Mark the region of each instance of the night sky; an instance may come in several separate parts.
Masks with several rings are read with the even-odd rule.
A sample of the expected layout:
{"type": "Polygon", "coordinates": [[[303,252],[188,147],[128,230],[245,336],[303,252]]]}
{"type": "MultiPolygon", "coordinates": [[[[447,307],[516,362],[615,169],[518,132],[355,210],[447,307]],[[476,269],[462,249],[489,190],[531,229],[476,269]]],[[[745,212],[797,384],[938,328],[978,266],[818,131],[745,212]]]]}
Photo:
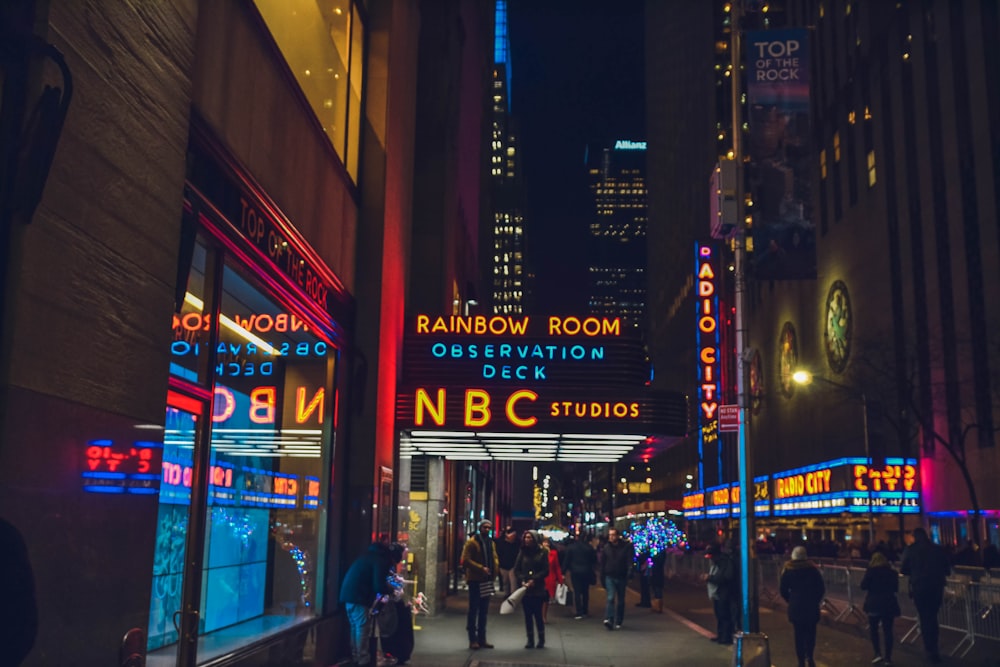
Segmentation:
{"type": "Polygon", "coordinates": [[[584,256],[589,210],[584,159],[587,145],[602,147],[612,145],[616,139],[645,140],[644,117],[643,0],[576,0],[509,0],[508,7],[512,65],[511,89],[513,113],[521,124],[520,141],[527,193],[526,225],[528,263],[537,269],[539,302],[544,311],[580,314],[586,308],[586,261],[584,256]]]}

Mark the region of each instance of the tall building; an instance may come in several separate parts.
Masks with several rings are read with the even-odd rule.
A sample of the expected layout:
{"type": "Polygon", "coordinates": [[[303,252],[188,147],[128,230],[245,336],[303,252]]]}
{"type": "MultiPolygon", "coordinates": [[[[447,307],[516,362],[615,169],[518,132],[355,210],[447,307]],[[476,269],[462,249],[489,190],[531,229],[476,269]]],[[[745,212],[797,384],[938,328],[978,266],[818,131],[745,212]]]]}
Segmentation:
{"type": "Polygon", "coordinates": [[[646,141],[618,140],[613,147],[599,149],[587,157],[589,188],[593,203],[592,215],[589,222],[588,274],[589,278],[588,310],[591,315],[603,317],[618,317],[641,330],[645,326],[647,282],[646,277],[647,194],[646,177],[646,141]]]}
{"type": "Polygon", "coordinates": [[[410,539],[414,567],[430,600],[444,599],[447,567],[436,565],[439,532],[422,537],[431,517],[456,515],[444,497],[465,499],[462,493],[438,484],[412,507],[403,491],[394,408],[406,309],[448,311],[454,288],[476,277],[493,8],[475,0],[407,2],[236,0],[90,4],[16,0],[0,4],[3,82],[0,120],[0,516],[21,533],[34,575],[39,631],[24,666],[106,664],[118,656],[126,632],[151,665],[335,663],[350,654],[339,590],[350,563],[374,540],[410,539]]]}
{"type": "Polygon", "coordinates": [[[492,205],[491,228],[488,234],[487,260],[485,264],[490,270],[490,306],[494,314],[521,314],[524,309],[527,276],[524,262],[523,177],[519,162],[516,122],[511,109],[511,65],[506,0],[497,0],[495,14],[494,60],[492,78],[492,125],[490,145],[490,180],[492,205]]]}
{"type": "MultiPolygon", "coordinates": [[[[1000,543],[1000,492],[992,481],[998,470],[996,375],[1000,366],[994,332],[998,321],[1000,173],[996,162],[999,66],[989,47],[1000,33],[1000,16],[995,3],[874,3],[792,0],[782,3],[708,3],[672,21],[689,27],[674,41],[656,1],[647,4],[651,90],[677,90],[665,78],[694,76],[684,100],[661,95],[650,100],[651,174],[682,207],[680,217],[668,206],[653,206],[654,226],[677,230],[677,245],[663,261],[691,264],[695,241],[708,242],[727,269],[728,242],[707,240],[711,164],[733,144],[724,136],[732,120],[725,96],[730,31],[739,30],[745,84],[739,97],[750,242],[746,301],[747,433],[755,480],[758,537],[901,542],[903,531],[924,523],[942,543],[957,545],[968,539],[1000,543]],[[764,81],[794,82],[769,99],[753,86],[764,81]],[[810,385],[796,384],[794,370],[808,370],[816,380],[810,385]],[[716,61],[717,79],[690,74],[716,61]],[[692,34],[716,35],[715,44],[693,44],[692,34]],[[714,108],[723,113],[707,127],[703,115],[714,108]],[[677,126],[699,131],[678,139],[677,126]],[[676,177],[693,171],[694,186],[676,177]],[[736,20],[730,9],[747,10],[736,20]]],[[[735,434],[717,433],[721,484],[694,481],[685,503],[708,535],[734,524],[735,434]]],[[[696,338],[697,283],[678,274],[658,283],[658,302],[669,318],[660,328],[696,338]]],[[[694,474],[700,461],[693,438],[672,455],[694,474]]],[[[720,390],[722,399],[735,399],[736,377],[729,375],[720,390]]],[[[698,378],[697,351],[686,348],[692,383],[698,378]]],[[[722,281],[722,301],[732,305],[733,283],[722,281]]],[[[734,327],[726,308],[720,308],[719,327],[734,327]]],[[[653,349],[654,361],[671,354],[665,343],[653,349]]],[[[669,367],[681,373],[683,357],[669,367]]]]}

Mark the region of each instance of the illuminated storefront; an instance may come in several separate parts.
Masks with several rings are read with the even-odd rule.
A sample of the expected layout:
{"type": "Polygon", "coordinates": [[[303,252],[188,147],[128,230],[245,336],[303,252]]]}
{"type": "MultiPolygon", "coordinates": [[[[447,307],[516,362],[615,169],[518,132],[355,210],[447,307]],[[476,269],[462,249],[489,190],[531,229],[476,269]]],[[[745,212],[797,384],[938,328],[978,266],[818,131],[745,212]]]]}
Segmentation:
{"type": "MultiPolygon", "coordinates": [[[[821,528],[825,518],[839,517],[849,522],[864,522],[868,516],[907,515],[921,513],[921,494],[919,472],[916,459],[884,458],[880,464],[869,465],[867,458],[849,457],[755,478],[755,518],[758,528],[764,529],[792,525],[790,519],[814,518],[821,528]]],[[[685,494],[683,501],[684,518],[690,520],[722,520],[739,518],[739,484],[717,486],[685,494]]]]}
{"type": "Polygon", "coordinates": [[[217,631],[239,627],[240,642],[254,641],[317,617],[324,611],[316,588],[324,583],[327,513],[337,405],[334,382],[350,306],[342,286],[266,196],[210,139],[196,134],[191,147],[185,201],[185,228],[191,229],[190,264],[179,311],[173,317],[169,388],[162,450],[139,451],[138,461],[162,462],[156,547],[153,561],[148,641],[149,651],[175,655],[176,645],[196,644],[199,661],[234,649],[217,631]]]}

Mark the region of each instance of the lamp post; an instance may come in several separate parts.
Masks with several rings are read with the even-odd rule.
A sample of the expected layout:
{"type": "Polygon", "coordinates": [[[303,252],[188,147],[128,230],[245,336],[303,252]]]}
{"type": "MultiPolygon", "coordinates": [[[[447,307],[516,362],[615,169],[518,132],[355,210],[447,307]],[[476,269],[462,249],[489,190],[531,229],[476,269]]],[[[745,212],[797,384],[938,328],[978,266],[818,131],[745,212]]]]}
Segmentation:
{"type": "Polygon", "coordinates": [[[731,3],[730,63],[732,130],[732,155],[736,168],[735,190],[736,226],[733,237],[734,265],[734,305],[735,347],[737,368],[738,440],[738,469],[740,521],[739,526],[741,601],[741,630],[745,633],[754,633],[759,631],[759,606],[756,577],[754,542],[754,499],[752,450],[747,429],[747,333],[746,310],[746,221],[744,215],[744,207],[741,93],[741,25],[743,18],[742,0],[731,3]]]}
{"type": "MultiPolygon", "coordinates": [[[[793,373],[792,378],[797,384],[806,385],[810,384],[814,379],[843,391],[860,400],[863,412],[863,435],[864,455],[867,460],[869,468],[873,465],[870,449],[867,399],[865,391],[859,391],[850,386],[839,383],[820,376],[815,376],[806,370],[798,370],[793,373]]],[[[875,533],[872,500],[871,479],[866,483],[868,499],[867,506],[869,542],[869,548],[873,547],[875,542],[875,533]]]]}

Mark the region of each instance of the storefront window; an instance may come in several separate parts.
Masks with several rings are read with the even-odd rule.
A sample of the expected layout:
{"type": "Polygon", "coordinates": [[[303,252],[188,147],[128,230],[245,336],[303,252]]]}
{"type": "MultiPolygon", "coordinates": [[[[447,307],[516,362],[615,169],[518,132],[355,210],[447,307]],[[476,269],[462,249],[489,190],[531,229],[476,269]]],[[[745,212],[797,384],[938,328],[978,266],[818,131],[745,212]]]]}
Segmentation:
{"type": "Polygon", "coordinates": [[[209,438],[197,437],[198,410],[185,410],[183,400],[168,400],[156,552],[153,569],[153,596],[148,639],[149,649],[167,651],[178,639],[172,617],[181,607],[185,544],[190,518],[195,463],[200,442],[209,442],[206,521],[201,569],[201,596],[198,620],[199,662],[319,615],[317,589],[323,577],[327,490],[333,416],[328,378],[333,378],[335,350],[314,332],[315,327],[269,294],[245,269],[227,258],[222,271],[221,302],[215,313],[204,297],[191,292],[201,290],[212,250],[203,242],[197,245],[183,311],[174,321],[173,376],[191,383],[193,394],[203,394],[206,414],[210,411],[209,438]],[[213,385],[196,386],[204,379],[189,358],[212,358],[213,385]],[[198,320],[204,324],[200,331],[189,325],[198,320]],[[180,339],[197,348],[177,346],[180,339]],[[214,350],[206,349],[215,340],[214,350]]]}
{"type": "Polygon", "coordinates": [[[360,129],[361,90],[363,78],[363,55],[364,33],[362,17],[351,0],[331,0],[323,3],[312,0],[254,0],[256,6],[316,116],[352,178],[357,181],[357,160],[360,129]]]}

